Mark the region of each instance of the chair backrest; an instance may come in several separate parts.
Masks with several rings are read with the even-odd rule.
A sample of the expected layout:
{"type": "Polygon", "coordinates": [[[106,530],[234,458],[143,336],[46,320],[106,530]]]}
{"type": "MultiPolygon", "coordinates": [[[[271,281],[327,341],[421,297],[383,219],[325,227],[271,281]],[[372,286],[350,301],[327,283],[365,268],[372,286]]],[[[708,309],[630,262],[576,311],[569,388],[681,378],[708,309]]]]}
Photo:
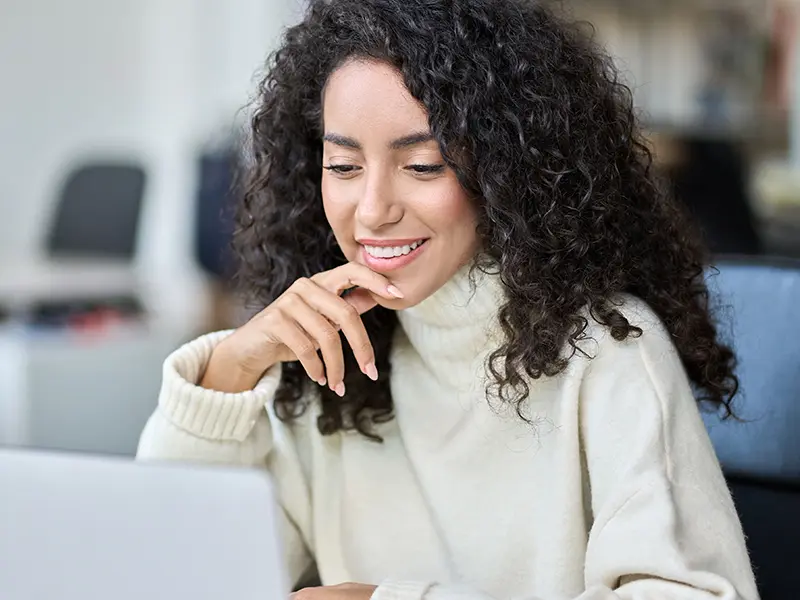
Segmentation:
{"type": "Polygon", "coordinates": [[[727,473],[751,478],[800,483],[800,263],[789,260],[729,257],[719,259],[715,265],[718,272],[709,274],[708,283],[715,305],[716,316],[724,339],[733,345],[739,359],[740,394],[734,405],[738,415],[747,422],[721,421],[715,416],[705,415],[706,424],[720,460],[727,473]]]}
{"type": "Polygon", "coordinates": [[[689,134],[679,137],[682,158],[672,173],[676,194],[686,205],[703,231],[707,242],[714,253],[743,253],[751,255],[762,253],[762,245],[748,192],[748,166],[741,144],[728,139],[689,134]]]}
{"type": "Polygon", "coordinates": [[[709,287],[715,302],[716,317],[723,335],[734,347],[738,356],[741,393],[735,405],[736,414],[747,422],[721,421],[714,415],[704,415],[711,438],[726,474],[746,537],[762,600],[780,600],[794,596],[800,585],[800,547],[796,542],[800,536],[800,386],[800,263],[786,260],[760,259],[728,257],[716,261],[718,272],[709,276],[709,287]]]}
{"type": "Polygon", "coordinates": [[[197,261],[206,273],[219,280],[229,281],[234,272],[235,264],[231,245],[234,229],[234,211],[239,191],[234,185],[239,156],[235,148],[227,148],[221,151],[204,153],[199,159],[199,182],[196,201],[194,249],[197,261]]]}
{"type": "Polygon", "coordinates": [[[69,173],[59,195],[54,217],[46,243],[48,253],[52,256],[69,256],[133,260],[146,180],[144,169],[139,164],[122,163],[98,163],[80,165],[69,173]]]}

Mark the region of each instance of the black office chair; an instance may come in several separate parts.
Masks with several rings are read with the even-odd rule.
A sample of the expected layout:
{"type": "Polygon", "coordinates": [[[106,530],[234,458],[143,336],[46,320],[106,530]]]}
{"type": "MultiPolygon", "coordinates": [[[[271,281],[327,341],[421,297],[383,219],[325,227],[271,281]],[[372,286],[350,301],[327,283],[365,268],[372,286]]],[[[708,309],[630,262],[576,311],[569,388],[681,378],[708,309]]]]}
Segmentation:
{"type": "Polygon", "coordinates": [[[723,334],[734,347],[738,355],[741,390],[735,405],[736,412],[746,423],[729,420],[722,422],[714,415],[704,415],[708,430],[726,475],[741,518],[763,600],[782,600],[795,596],[800,588],[800,429],[800,262],[765,258],[721,257],[716,262],[717,274],[709,274],[709,287],[716,302],[716,315],[723,334]]]}
{"type": "Polygon", "coordinates": [[[748,191],[747,165],[741,150],[736,143],[723,139],[710,139],[699,136],[684,136],[680,140],[684,158],[671,173],[676,195],[684,202],[705,234],[706,241],[714,253],[757,255],[762,254],[762,246],[748,191]]]}
{"type": "Polygon", "coordinates": [[[235,226],[234,213],[240,191],[236,186],[236,176],[239,165],[239,155],[236,147],[232,146],[219,151],[203,153],[199,159],[199,182],[196,199],[194,249],[197,262],[206,274],[226,285],[230,283],[235,269],[235,260],[232,251],[232,239],[235,226]]]}
{"type": "MultiPolygon", "coordinates": [[[[143,167],[136,162],[83,162],[68,171],[60,188],[44,239],[45,250],[53,268],[76,268],[101,261],[111,261],[122,269],[132,269],[133,265],[145,191],[146,175],[143,167]]],[[[63,327],[65,323],[79,315],[95,312],[102,308],[114,310],[119,314],[133,316],[141,314],[144,309],[132,290],[124,294],[114,292],[110,297],[101,290],[86,290],[86,296],[52,297],[46,296],[31,298],[22,315],[26,321],[42,326],[63,327]]]]}
{"type": "Polygon", "coordinates": [[[146,178],[144,169],[136,163],[118,162],[83,163],[69,172],[60,192],[46,243],[47,253],[53,257],[110,258],[128,261],[133,260],[145,188],[146,178]]]}

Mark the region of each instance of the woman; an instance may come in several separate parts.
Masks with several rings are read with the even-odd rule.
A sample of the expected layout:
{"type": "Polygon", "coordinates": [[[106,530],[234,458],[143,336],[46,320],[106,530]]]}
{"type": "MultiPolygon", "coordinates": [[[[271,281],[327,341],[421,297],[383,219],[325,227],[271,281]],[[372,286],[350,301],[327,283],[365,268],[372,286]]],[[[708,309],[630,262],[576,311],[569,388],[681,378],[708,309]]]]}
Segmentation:
{"type": "Polygon", "coordinates": [[[708,310],[701,249],[677,208],[654,181],[625,86],[618,83],[610,62],[575,28],[562,23],[535,3],[509,0],[316,0],[302,23],[289,30],[260,89],[260,103],[253,121],[254,164],[239,217],[237,241],[242,278],[263,310],[240,329],[200,337],[168,358],[160,402],[141,438],[139,457],[216,462],[268,468],[276,483],[285,519],[287,559],[294,582],[315,562],[324,586],[299,592],[296,597],[315,600],[706,599],[757,598],[742,531],[692,394],[726,410],[736,389],[732,351],[719,343],[708,310]]]}

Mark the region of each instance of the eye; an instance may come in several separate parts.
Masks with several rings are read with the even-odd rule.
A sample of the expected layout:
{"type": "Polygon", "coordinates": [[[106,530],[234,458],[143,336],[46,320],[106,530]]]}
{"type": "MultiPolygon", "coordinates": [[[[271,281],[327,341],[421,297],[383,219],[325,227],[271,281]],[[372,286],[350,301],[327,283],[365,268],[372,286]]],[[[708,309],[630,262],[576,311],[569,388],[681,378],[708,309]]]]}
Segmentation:
{"type": "Polygon", "coordinates": [[[441,164],[414,164],[409,166],[405,168],[416,174],[424,175],[437,174],[443,172],[445,169],[445,165],[441,164]]]}
{"type": "Polygon", "coordinates": [[[322,167],[329,171],[339,175],[351,175],[357,172],[361,168],[355,165],[327,165],[322,167]]]}

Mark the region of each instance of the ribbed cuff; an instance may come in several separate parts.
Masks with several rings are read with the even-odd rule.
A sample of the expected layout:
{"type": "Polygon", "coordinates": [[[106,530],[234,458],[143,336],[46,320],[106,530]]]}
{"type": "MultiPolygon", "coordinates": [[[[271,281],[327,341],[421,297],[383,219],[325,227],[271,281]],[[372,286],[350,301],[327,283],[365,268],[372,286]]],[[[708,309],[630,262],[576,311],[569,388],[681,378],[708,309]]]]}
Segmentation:
{"type": "Polygon", "coordinates": [[[273,398],[281,377],[280,362],[268,370],[253,390],[235,394],[203,389],[196,384],[204,372],[213,350],[232,331],[224,331],[208,334],[186,344],[171,354],[164,362],[162,387],[159,398],[159,408],[174,425],[198,437],[213,440],[226,440],[243,441],[252,429],[265,405],[273,398]]]}
{"type": "Polygon", "coordinates": [[[371,600],[423,600],[426,593],[432,584],[419,582],[403,581],[386,580],[379,585],[371,597],[371,600]]]}

